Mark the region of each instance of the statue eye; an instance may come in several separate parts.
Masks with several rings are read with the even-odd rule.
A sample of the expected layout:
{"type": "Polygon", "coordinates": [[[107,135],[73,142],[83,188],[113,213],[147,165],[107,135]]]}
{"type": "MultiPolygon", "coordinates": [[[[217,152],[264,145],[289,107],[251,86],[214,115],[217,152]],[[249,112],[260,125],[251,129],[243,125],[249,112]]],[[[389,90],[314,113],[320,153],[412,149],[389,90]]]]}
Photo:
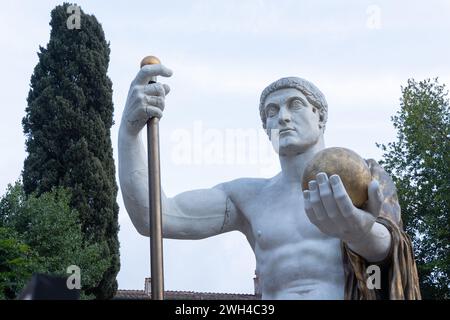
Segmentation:
{"type": "Polygon", "coordinates": [[[272,105],[271,105],[266,108],[266,115],[267,117],[271,117],[275,116],[278,112],[278,108],[276,106],[272,105]]]}
{"type": "Polygon", "coordinates": [[[290,107],[294,109],[299,109],[305,107],[305,104],[299,99],[293,99],[290,104],[290,107]]]}

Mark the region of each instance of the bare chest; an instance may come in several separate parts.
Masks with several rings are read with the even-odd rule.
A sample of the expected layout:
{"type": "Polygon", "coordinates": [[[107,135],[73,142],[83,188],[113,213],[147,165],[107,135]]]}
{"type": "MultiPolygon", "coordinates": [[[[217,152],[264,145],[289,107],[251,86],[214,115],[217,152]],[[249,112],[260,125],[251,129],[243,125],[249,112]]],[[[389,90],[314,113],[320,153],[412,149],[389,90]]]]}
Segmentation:
{"type": "Polygon", "coordinates": [[[300,189],[293,186],[281,189],[277,188],[269,189],[265,190],[249,201],[243,209],[245,215],[250,224],[255,243],[260,249],[265,250],[293,243],[297,243],[310,240],[326,240],[328,237],[319,231],[309,220],[305,213],[303,197],[300,189]]]}

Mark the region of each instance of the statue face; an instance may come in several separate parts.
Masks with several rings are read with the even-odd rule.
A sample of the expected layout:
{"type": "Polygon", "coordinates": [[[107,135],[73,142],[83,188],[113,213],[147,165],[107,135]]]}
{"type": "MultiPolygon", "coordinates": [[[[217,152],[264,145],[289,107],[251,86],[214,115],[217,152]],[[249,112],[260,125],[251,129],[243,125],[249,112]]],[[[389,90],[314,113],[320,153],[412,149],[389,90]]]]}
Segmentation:
{"type": "Polygon", "coordinates": [[[317,142],[323,133],[319,126],[319,113],[317,109],[309,103],[301,91],[293,88],[287,88],[278,90],[268,95],[265,102],[264,109],[267,118],[266,122],[266,126],[269,136],[276,151],[281,155],[296,155],[304,152],[317,142]]]}

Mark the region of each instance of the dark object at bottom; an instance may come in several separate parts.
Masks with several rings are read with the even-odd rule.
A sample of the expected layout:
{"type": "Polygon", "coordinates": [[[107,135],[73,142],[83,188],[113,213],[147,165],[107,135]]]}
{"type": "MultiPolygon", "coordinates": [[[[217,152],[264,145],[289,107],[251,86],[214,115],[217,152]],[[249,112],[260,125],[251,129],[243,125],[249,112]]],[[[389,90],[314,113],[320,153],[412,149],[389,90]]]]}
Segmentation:
{"type": "Polygon", "coordinates": [[[59,277],[40,274],[34,274],[30,280],[22,291],[18,298],[20,300],[78,300],[80,297],[80,289],[69,289],[67,286],[67,277],[59,277]]]}

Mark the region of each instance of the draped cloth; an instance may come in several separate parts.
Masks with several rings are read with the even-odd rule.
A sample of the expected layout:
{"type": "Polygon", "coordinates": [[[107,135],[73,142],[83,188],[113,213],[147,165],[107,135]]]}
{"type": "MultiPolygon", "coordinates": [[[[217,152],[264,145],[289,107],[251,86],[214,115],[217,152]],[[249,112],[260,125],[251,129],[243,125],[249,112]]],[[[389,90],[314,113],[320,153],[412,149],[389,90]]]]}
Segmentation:
{"type": "Polygon", "coordinates": [[[390,251],[386,259],[378,263],[369,263],[350,249],[342,242],[342,250],[345,278],[345,300],[377,300],[381,299],[400,300],[414,300],[421,299],[416,263],[415,263],[411,239],[404,231],[403,228],[395,185],[390,177],[378,163],[373,158],[366,161],[372,173],[372,178],[378,180],[384,199],[380,214],[377,218],[376,222],[384,225],[391,234],[391,246],[390,251]],[[372,289],[367,286],[368,279],[373,273],[368,274],[367,269],[371,265],[377,265],[380,269],[381,285],[379,289],[372,289]]]}

